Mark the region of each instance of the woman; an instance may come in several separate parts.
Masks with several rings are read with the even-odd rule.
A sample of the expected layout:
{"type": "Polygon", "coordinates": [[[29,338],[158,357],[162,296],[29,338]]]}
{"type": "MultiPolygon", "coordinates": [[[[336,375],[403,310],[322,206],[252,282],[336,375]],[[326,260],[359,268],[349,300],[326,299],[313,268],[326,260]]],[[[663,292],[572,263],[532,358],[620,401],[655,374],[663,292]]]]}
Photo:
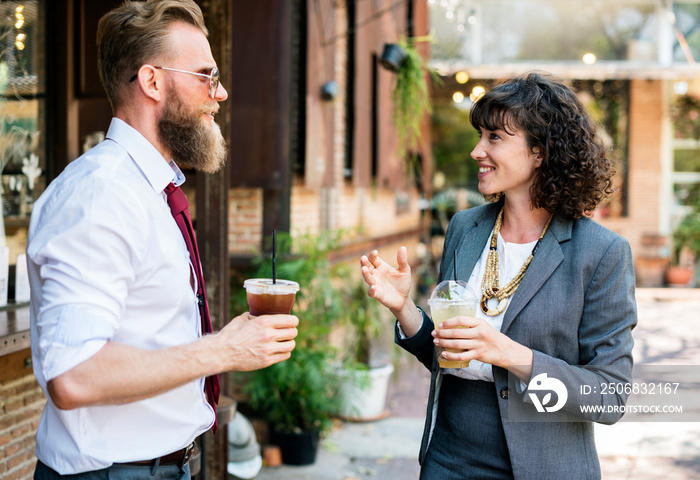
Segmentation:
{"type": "Polygon", "coordinates": [[[609,392],[601,384],[630,382],[632,367],[632,330],[637,322],[632,259],[628,241],[585,217],[612,192],[611,181],[614,172],[594,123],[571,89],[545,75],[531,73],[502,83],[485,94],[472,108],[470,121],[482,136],[470,156],[479,163],[479,189],[492,203],[456,213],[447,230],[438,282],[456,277],[467,282],[482,297],[475,317],[457,317],[444,321],[436,332],[428,315],[414,304],[410,297],[411,275],[405,247],[398,249],[396,269],[382,260],[376,250],[361,258],[362,275],[369,286],[368,294],[390,309],[397,319],[396,342],[417,357],[432,373],[426,423],[420,454],[421,479],[432,480],[476,478],[555,479],[598,479],[601,475],[593,435],[593,422],[614,423],[621,417],[627,395],[609,392]],[[434,345],[462,351],[441,354],[448,360],[471,360],[468,369],[439,369],[434,345]],[[538,386],[544,375],[559,381],[567,390],[547,397],[538,386]],[[603,406],[602,413],[583,413],[582,405],[603,406]]]}

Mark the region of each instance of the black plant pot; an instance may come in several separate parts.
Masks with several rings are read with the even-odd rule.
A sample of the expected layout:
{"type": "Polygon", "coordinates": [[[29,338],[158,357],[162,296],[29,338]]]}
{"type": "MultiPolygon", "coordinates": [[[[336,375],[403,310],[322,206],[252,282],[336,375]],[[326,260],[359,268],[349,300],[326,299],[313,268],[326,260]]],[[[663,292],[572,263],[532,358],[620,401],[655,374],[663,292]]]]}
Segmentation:
{"type": "Polygon", "coordinates": [[[306,431],[301,433],[289,432],[276,432],[276,441],[281,450],[282,462],[289,465],[309,465],[315,463],[320,437],[320,432],[316,431],[306,431]]]}
{"type": "Polygon", "coordinates": [[[381,65],[386,69],[393,72],[398,72],[405,61],[407,54],[405,50],[400,46],[396,44],[387,43],[384,46],[383,52],[380,61],[381,65]]]}

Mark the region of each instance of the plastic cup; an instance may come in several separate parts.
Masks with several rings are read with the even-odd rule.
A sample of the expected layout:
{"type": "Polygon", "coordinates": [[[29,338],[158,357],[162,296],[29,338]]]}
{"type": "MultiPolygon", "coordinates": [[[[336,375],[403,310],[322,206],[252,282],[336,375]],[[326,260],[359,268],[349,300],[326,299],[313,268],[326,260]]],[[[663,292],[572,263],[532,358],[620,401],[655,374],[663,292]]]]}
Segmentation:
{"type": "MultiPolygon", "coordinates": [[[[472,288],[468,286],[466,282],[458,280],[447,280],[442,282],[436,287],[428,301],[435,329],[439,331],[439,324],[444,321],[459,316],[475,316],[478,299],[476,294],[472,288]]],[[[454,353],[462,352],[463,350],[442,347],[436,346],[439,366],[442,368],[467,368],[469,365],[469,361],[450,361],[441,356],[444,350],[454,353]]]]}
{"type": "Polygon", "coordinates": [[[244,288],[246,289],[247,301],[251,315],[257,316],[268,314],[289,314],[294,304],[296,293],[300,288],[298,283],[293,281],[278,279],[273,283],[272,279],[257,278],[244,280],[244,288]]]}

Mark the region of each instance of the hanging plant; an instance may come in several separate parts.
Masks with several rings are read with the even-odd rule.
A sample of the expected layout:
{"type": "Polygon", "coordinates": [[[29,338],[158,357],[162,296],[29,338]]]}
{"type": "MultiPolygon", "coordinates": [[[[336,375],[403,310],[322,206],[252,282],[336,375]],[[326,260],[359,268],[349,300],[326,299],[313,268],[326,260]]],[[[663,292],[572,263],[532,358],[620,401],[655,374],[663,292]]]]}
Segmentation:
{"type": "Polygon", "coordinates": [[[398,135],[399,147],[399,156],[404,156],[407,148],[415,150],[422,136],[421,127],[426,113],[432,113],[432,104],[428,87],[428,76],[434,81],[439,81],[439,76],[437,72],[428,66],[425,60],[415,48],[416,39],[407,39],[403,36],[397,44],[405,53],[405,57],[399,67],[396,75],[395,86],[392,94],[393,104],[393,116],[398,135]]]}
{"type": "Polygon", "coordinates": [[[700,140],[700,98],[689,94],[679,95],[672,110],[672,116],[675,132],[677,138],[690,138],[700,140]]]}

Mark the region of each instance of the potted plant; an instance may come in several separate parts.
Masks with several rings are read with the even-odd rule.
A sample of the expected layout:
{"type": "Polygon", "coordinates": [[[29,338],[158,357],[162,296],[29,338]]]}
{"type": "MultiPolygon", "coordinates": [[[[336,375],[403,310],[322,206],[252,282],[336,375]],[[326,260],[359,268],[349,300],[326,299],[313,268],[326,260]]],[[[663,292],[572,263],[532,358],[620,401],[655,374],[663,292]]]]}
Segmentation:
{"type": "MultiPolygon", "coordinates": [[[[327,232],[319,236],[306,235],[294,240],[294,256],[279,255],[276,264],[276,277],[297,281],[300,287],[292,313],[298,316],[301,322],[295,348],[290,359],[246,375],[243,391],[249,398],[250,407],[267,421],[271,431],[272,443],[280,447],[283,463],[298,465],[314,463],[320,437],[330,429],[332,419],[338,415],[340,404],[338,393],[338,378],[333,364],[337,351],[330,345],[329,336],[332,329],[342,315],[343,305],[341,296],[337,288],[338,269],[329,262],[329,254],[340,245],[341,232],[327,232]]],[[[270,278],[272,274],[272,264],[270,259],[260,256],[257,261],[257,270],[253,276],[270,278]]],[[[291,239],[286,235],[277,235],[281,252],[290,251],[291,239]]],[[[245,295],[242,291],[236,301],[236,311],[246,310],[245,295]]]]}
{"type": "Polygon", "coordinates": [[[686,286],[690,285],[698,258],[700,258],[700,195],[696,200],[691,211],[684,217],[676,228],[673,233],[674,257],[674,264],[669,267],[666,277],[668,285],[681,285],[686,286]]]}
{"type": "Polygon", "coordinates": [[[250,377],[243,390],[249,395],[251,407],[264,415],[272,430],[272,443],[280,447],[283,463],[295,465],[307,465],[315,462],[321,435],[330,430],[332,418],[338,414],[340,401],[337,392],[337,378],[332,366],[333,352],[305,345],[297,346],[289,359],[256,372],[250,377]]]}
{"type": "Polygon", "coordinates": [[[390,43],[384,44],[384,46],[380,62],[383,67],[388,70],[395,73],[399,71],[406,59],[407,54],[404,48],[398,44],[390,43]]]}
{"type": "Polygon", "coordinates": [[[343,360],[339,375],[342,380],[340,387],[341,406],[340,415],[344,418],[352,420],[368,421],[380,419],[388,415],[386,408],[386,399],[389,379],[394,370],[393,363],[378,363],[371,357],[372,346],[388,321],[382,315],[383,310],[379,308],[378,302],[367,295],[367,285],[360,279],[349,286],[344,292],[346,314],[344,318],[345,332],[345,343],[342,356],[343,360]]]}
{"type": "MultiPolygon", "coordinates": [[[[403,55],[399,54],[400,64],[393,60],[391,64],[397,65],[397,70],[389,69],[396,72],[395,84],[392,94],[394,123],[397,129],[399,149],[399,156],[404,156],[407,148],[414,151],[422,135],[421,129],[426,115],[432,112],[432,105],[428,85],[428,77],[439,82],[439,76],[435,70],[429,67],[415,46],[420,39],[409,39],[402,37],[397,44],[389,44],[399,47],[395,50],[403,51],[403,55]]],[[[386,69],[388,62],[382,61],[386,69]]]]}

